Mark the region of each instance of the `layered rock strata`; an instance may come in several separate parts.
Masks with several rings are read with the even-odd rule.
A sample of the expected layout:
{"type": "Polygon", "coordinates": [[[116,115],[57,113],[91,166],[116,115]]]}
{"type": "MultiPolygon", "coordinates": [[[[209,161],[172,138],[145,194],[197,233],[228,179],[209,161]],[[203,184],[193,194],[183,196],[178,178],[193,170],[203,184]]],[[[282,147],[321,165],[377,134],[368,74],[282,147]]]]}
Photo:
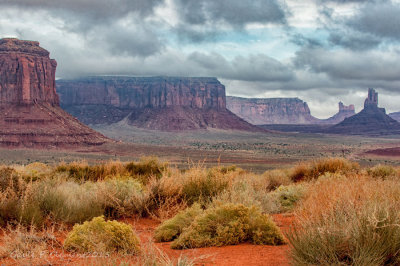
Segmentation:
{"type": "Polygon", "coordinates": [[[307,103],[297,98],[246,98],[227,96],[227,108],[234,113],[248,122],[256,125],[279,124],[295,125],[298,124],[336,124],[355,114],[354,105],[346,106],[341,102],[339,104],[339,112],[333,116],[327,119],[319,119],[311,115],[310,109],[307,103]]]}
{"type": "Polygon", "coordinates": [[[59,107],[59,99],[55,87],[56,60],[50,59],[48,51],[40,47],[38,42],[13,39],[0,39],[0,110],[1,114],[0,121],[0,146],[49,147],[66,147],[86,145],[100,145],[110,140],[81,123],[76,119],[65,112],[59,107]]]}
{"type": "Polygon", "coordinates": [[[311,115],[310,110],[307,103],[297,98],[246,98],[227,96],[227,108],[234,113],[245,120],[255,125],[272,124],[310,124],[315,123],[319,120],[311,115]]]}
{"type": "Polygon", "coordinates": [[[116,123],[127,117],[130,125],[149,129],[169,131],[179,131],[211,128],[256,131],[261,129],[251,125],[233,114],[226,109],[225,87],[215,78],[154,77],[120,77],[105,76],[101,77],[89,77],[72,80],[57,80],[57,90],[60,95],[62,107],[83,122],[87,124],[111,124],[116,123]]]}

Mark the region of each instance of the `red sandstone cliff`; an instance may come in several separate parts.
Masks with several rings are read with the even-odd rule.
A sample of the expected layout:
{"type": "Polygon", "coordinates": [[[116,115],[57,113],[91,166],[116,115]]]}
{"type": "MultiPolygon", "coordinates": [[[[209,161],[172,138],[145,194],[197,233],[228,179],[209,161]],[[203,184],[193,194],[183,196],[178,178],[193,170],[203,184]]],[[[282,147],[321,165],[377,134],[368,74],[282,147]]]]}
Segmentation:
{"type": "Polygon", "coordinates": [[[69,147],[79,145],[99,145],[109,140],[105,137],[82,124],[59,107],[59,98],[55,89],[55,75],[57,62],[49,57],[49,52],[39,46],[39,42],[25,41],[14,39],[0,39],[0,110],[1,114],[0,121],[0,145],[4,146],[47,147],[69,147]]]}
{"type": "Polygon", "coordinates": [[[226,108],[225,87],[215,78],[154,77],[90,77],[73,80],[57,80],[57,91],[60,95],[62,107],[86,124],[112,124],[118,122],[127,117],[129,124],[139,127],[158,130],[175,131],[212,128],[257,131],[262,130],[251,125],[230,112],[226,108]]]}

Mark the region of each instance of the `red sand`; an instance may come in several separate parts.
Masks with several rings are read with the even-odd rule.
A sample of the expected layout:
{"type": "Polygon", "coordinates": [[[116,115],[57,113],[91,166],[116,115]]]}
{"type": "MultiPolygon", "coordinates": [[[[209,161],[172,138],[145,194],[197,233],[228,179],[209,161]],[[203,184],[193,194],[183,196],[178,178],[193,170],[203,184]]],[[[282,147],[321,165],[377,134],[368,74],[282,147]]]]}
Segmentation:
{"type": "MultiPolygon", "coordinates": [[[[233,246],[202,248],[186,250],[174,250],[170,248],[170,243],[154,243],[156,247],[165,253],[172,259],[177,259],[181,256],[186,256],[190,258],[196,258],[196,265],[227,265],[231,266],[238,265],[289,265],[289,261],[287,257],[287,252],[289,248],[287,245],[279,246],[270,246],[254,245],[247,243],[233,246]]],[[[155,229],[160,223],[152,219],[144,218],[146,219],[125,219],[122,221],[132,225],[138,234],[143,244],[153,242],[152,236],[155,229]]],[[[82,265],[90,263],[90,259],[68,258],[50,258],[49,264],[56,265],[74,264],[82,265]]],[[[273,215],[273,219],[284,233],[293,222],[293,215],[273,215]]],[[[0,260],[0,265],[18,265],[27,261],[15,261],[11,259],[0,260]]],[[[57,231],[56,236],[58,241],[61,243],[65,240],[65,233],[57,231]]],[[[54,251],[61,253],[63,252],[61,248],[56,248],[54,251]]],[[[34,263],[34,261],[29,261],[29,263],[34,263]]],[[[0,242],[0,246],[4,244],[0,242]]]]}

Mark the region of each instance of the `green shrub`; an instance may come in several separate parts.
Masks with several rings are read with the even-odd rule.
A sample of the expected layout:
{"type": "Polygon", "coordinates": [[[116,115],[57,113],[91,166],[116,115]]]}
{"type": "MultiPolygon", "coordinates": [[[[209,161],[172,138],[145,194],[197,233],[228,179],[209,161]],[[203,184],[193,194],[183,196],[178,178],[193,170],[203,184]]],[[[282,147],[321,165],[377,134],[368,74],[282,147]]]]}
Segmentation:
{"type": "Polygon", "coordinates": [[[281,186],[275,191],[270,194],[273,196],[275,196],[279,203],[280,209],[283,212],[289,211],[293,209],[299,200],[304,196],[305,188],[304,186],[300,185],[292,185],[288,186],[281,186]]]}
{"type": "Polygon", "coordinates": [[[368,173],[371,177],[376,178],[386,179],[392,177],[397,177],[398,175],[398,174],[395,168],[391,166],[385,165],[378,165],[374,167],[367,170],[368,173]]]}
{"type": "Polygon", "coordinates": [[[188,208],[180,212],[174,217],[168,220],[163,222],[160,226],[156,228],[154,237],[157,242],[166,242],[171,241],[178,237],[182,232],[185,228],[189,227],[196,217],[202,213],[203,211],[199,204],[195,204],[188,208]]]}
{"type": "Polygon", "coordinates": [[[294,168],[290,176],[291,180],[295,182],[311,180],[318,178],[326,173],[340,173],[347,174],[355,171],[360,168],[358,164],[354,162],[349,161],[343,158],[326,158],[306,163],[301,163],[294,168]]]}
{"type": "Polygon", "coordinates": [[[108,253],[115,252],[132,255],[140,253],[140,245],[139,240],[130,225],[129,225],[115,221],[105,221],[103,217],[97,217],[85,222],[82,225],[76,224],[65,240],[64,244],[64,248],[69,251],[74,251],[82,253],[89,252],[108,253]]]}
{"type": "Polygon", "coordinates": [[[265,216],[255,207],[249,208],[242,205],[228,204],[217,206],[208,209],[202,214],[197,217],[187,229],[172,243],[171,247],[175,249],[196,248],[213,246],[232,245],[241,243],[247,241],[253,241],[257,244],[264,244],[277,245],[285,243],[283,237],[276,225],[265,216]]]}

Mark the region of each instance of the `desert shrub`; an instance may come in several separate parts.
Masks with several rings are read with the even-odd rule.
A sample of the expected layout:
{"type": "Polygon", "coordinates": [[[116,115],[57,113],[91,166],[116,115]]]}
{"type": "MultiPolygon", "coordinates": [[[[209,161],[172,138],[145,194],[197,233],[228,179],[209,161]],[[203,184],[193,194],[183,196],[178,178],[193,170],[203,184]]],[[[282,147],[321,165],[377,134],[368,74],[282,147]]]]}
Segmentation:
{"type": "Polygon", "coordinates": [[[75,162],[68,164],[61,164],[56,167],[55,172],[62,173],[67,173],[68,177],[80,182],[87,181],[94,181],[103,180],[110,177],[121,176],[127,175],[126,174],[125,168],[121,162],[116,161],[114,162],[111,161],[109,162],[97,165],[88,165],[87,162],[75,162]]]}
{"type": "Polygon", "coordinates": [[[97,217],[85,222],[82,225],[76,224],[66,238],[64,242],[64,247],[66,250],[80,252],[80,253],[89,252],[108,253],[115,252],[132,255],[140,253],[140,246],[139,239],[131,227],[132,226],[115,221],[105,221],[103,217],[97,217]]]}
{"type": "Polygon", "coordinates": [[[196,218],[189,227],[185,229],[183,233],[172,243],[171,247],[175,249],[195,248],[213,246],[232,245],[247,241],[253,241],[257,244],[264,244],[277,245],[285,243],[283,237],[276,225],[272,222],[268,216],[264,216],[258,209],[254,207],[248,208],[243,205],[225,204],[226,205],[217,206],[207,209],[204,213],[196,217],[196,218]]]}
{"type": "Polygon", "coordinates": [[[133,162],[129,163],[126,165],[126,169],[131,175],[136,177],[140,179],[143,183],[147,183],[151,177],[161,178],[162,175],[164,171],[168,168],[168,164],[159,162],[159,160],[155,157],[142,157],[139,162],[133,162]]]}
{"type": "Polygon", "coordinates": [[[23,167],[20,167],[20,169],[16,168],[21,175],[26,181],[36,181],[43,178],[48,177],[52,175],[52,168],[43,163],[38,162],[34,162],[23,167]]]}
{"type": "Polygon", "coordinates": [[[275,191],[270,194],[273,198],[275,198],[279,203],[280,211],[282,212],[286,212],[292,210],[293,210],[296,205],[303,197],[306,190],[306,186],[304,185],[290,185],[288,186],[281,186],[275,191]]]}
{"type": "Polygon", "coordinates": [[[119,218],[123,216],[129,216],[133,214],[138,213],[137,206],[137,200],[141,195],[143,189],[141,183],[136,180],[127,178],[123,179],[119,178],[113,179],[108,179],[102,182],[98,182],[96,185],[97,187],[95,193],[97,193],[99,199],[102,203],[104,210],[104,214],[106,217],[119,218]]]}
{"type": "Polygon", "coordinates": [[[291,180],[287,171],[278,169],[274,170],[266,171],[260,178],[265,180],[266,188],[266,190],[271,191],[276,189],[281,186],[286,186],[290,184],[291,180]]]}
{"type": "Polygon", "coordinates": [[[394,167],[387,165],[381,165],[381,164],[367,170],[368,173],[371,177],[375,178],[379,178],[386,179],[392,177],[397,177],[398,175],[398,173],[394,167]]]}
{"type": "Polygon", "coordinates": [[[209,200],[223,191],[228,188],[233,178],[232,171],[226,174],[214,169],[208,170],[198,167],[190,169],[184,173],[180,180],[182,188],[181,193],[183,197],[187,202],[190,205],[196,202],[200,202],[209,200]]]}
{"type": "Polygon", "coordinates": [[[18,195],[12,190],[10,189],[3,192],[0,192],[0,226],[5,226],[8,222],[12,221],[16,221],[18,216],[19,199],[18,195]]]}
{"type": "Polygon", "coordinates": [[[10,167],[2,166],[0,168],[0,191],[4,192],[8,189],[10,189],[18,194],[24,190],[26,185],[26,183],[20,176],[16,170],[10,167]]]}
{"type": "Polygon", "coordinates": [[[230,188],[220,193],[212,198],[211,206],[217,204],[217,205],[223,203],[241,204],[248,207],[255,206],[261,209],[263,213],[276,213],[280,212],[280,206],[279,202],[275,196],[265,189],[265,187],[261,187],[256,185],[252,182],[253,177],[247,177],[247,176],[242,179],[235,180],[230,188]]]}
{"type": "Polygon", "coordinates": [[[298,265],[398,265],[400,261],[400,226],[400,206],[399,202],[400,196],[400,184],[392,180],[375,180],[368,177],[355,177],[347,178],[343,176],[339,178],[325,178],[318,181],[308,192],[305,199],[296,211],[295,220],[297,221],[292,229],[287,235],[290,242],[292,263],[298,265]]]}
{"type": "Polygon", "coordinates": [[[103,214],[104,210],[101,200],[97,196],[96,192],[98,187],[94,184],[89,182],[83,184],[79,184],[71,181],[55,180],[43,180],[34,185],[34,200],[45,215],[50,215],[54,220],[69,223],[74,223],[86,221],[103,214]]]}
{"type": "Polygon", "coordinates": [[[195,204],[190,207],[180,212],[174,217],[168,220],[163,222],[161,225],[156,228],[155,232],[154,237],[157,242],[166,242],[171,241],[178,237],[182,233],[183,229],[189,227],[196,217],[202,213],[203,211],[199,204],[195,204]]]}
{"type": "Polygon", "coordinates": [[[318,178],[326,173],[341,173],[346,174],[355,171],[359,169],[359,165],[357,163],[349,161],[343,158],[326,158],[306,163],[301,163],[294,168],[290,177],[293,182],[312,180],[318,178]]]}

